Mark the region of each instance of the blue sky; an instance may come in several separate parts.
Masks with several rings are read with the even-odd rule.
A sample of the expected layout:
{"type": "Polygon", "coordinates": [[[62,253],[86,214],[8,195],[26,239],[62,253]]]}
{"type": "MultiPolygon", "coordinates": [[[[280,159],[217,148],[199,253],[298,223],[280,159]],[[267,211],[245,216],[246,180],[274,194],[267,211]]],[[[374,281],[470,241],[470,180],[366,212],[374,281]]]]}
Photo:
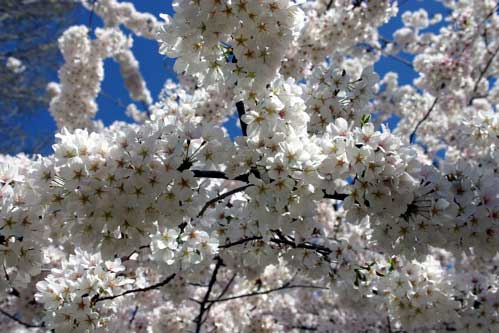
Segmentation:
{"type": "MultiPolygon", "coordinates": [[[[105,77],[102,87],[102,93],[97,100],[99,107],[97,118],[103,121],[106,126],[116,120],[131,121],[122,108],[132,102],[125,88],[119,71],[119,67],[111,58],[105,62],[105,77]]],[[[140,69],[154,98],[158,95],[166,79],[176,77],[173,69],[174,59],[168,59],[158,53],[158,46],[156,42],[137,37],[135,37],[133,50],[141,65],[140,69]]],[[[392,39],[392,33],[402,25],[400,14],[407,10],[413,11],[424,7],[431,16],[437,13],[445,14],[447,9],[440,3],[434,0],[400,0],[401,5],[399,14],[388,23],[381,27],[380,31],[382,36],[388,39],[392,39]]],[[[56,129],[54,122],[47,110],[41,110],[26,122],[25,127],[26,131],[36,137],[41,135],[46,136],[52,136],[56,129]]],[[[399,73],[399,83],[409,85],[416,76],[415,72],[408,66],[388,57],[384,57],[375,66],[376,72],[382,77],[386,72],[393,71],[399,73]]],[[[132,0],[137,10],[151,13],[159,17],[160,13],[173,13],[171,1],[145,0],[132,0]]],[[[89,12],[80,8],[74,13],[77,24],[87,25],[89,20],[89,12]]],[[[228,128],[230,135],[237,135],[238,128],[233,124],[229,124],[228,128]]],[[[92,20],[94,27],[103,24],[95,15],[92,20]]],[[[49,154],[51,150],[50,144],[42,153],[49,154]]],[[[412,60],[411,56],[404,54],[400,55],[408,60],[412,60]]],[[[438,26],[431,29],[437,30],[438,26]]]]}

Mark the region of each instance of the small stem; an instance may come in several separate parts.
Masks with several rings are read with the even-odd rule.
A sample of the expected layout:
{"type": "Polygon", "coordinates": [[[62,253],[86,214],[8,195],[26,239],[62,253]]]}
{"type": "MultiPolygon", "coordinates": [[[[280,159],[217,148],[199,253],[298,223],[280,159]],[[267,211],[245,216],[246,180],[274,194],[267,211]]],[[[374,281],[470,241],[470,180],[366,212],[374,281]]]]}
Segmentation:
{"type": "Polygon", "coordinates": [[[13,315],[7,312],[2,309],[0,309],[0,313],[12,320],[23,326],[27,328],[41,328],[45,326],[44,323],[38,324],[34,324],[25,322],[13,315]]]}
{"type": "Polygon", "coordinates": [[[468,106],[470,106],[475,98],[479,97],[474,95],[477,93],[480,81],[482,80],[485,75],[485,74],[491,65],[493,61],[493,60],[499,52],[499,47],[498,47],[489,59],[484,68],[480,73],[479,77],[476,81],[474,85],[473,91],[472,91],[470,99],[468,103],[468,106]]]}
{"type": "Polygon", "coordinates": [[[247,125],[242,119],[242,117],[245,113],[245,109],[244,102],[242,101],[238,101],[236,104],[236,108],[237,110],[243,136],[247,136],[247,125]]]}
{"type": "Polygon", "coordinates": [[[92,23],[94,12],[94,8],[97,1],[98,0],[93,0],[92,3],[90,12],[89,16],[88,25],[89,30],[93,29],[92,28],[92,23]]]}
{"type": "Polygon", "coordinates": [[[195,331],[196,333],[200,333],[203,322],[203,317],[208,308],[207,307],[208,300],[214,285],[216,282],[219,269],[223,264],[223,262],[221,258],[217,257],[214,259],[216,260],[216,264],[214,269],[206,292],[203,299],[200,304],[199,314],[198,315],[195,320],[196,325],[196,329],[195,331]]]}
{"type": "Polygon", "coordinates": [[[249,184],[242,186],[226,192],[214,198],[209,200],[202,208],[198,215],[197,216],[198,218],[201,217],[208,208],[211,205],[232,195],[236,193],[244,191],[244,190],[249,187],[254,185],[252,184],[249,184]]]}
{"type": "Polygon", "coordinates": [[[208,300],[208,302],[213,303],[229,301],[231,300],[243,298],[267,294],[287,289],[294,289],[298,288],[311,289],[315,289],[328,290],[329,288],[311,285],[292,285],[291,286],[289,282],[287,283],[286,283],[280,287],[263,291],[259,292],[255,292],[223,298],[212,300],[208,300]]]}
{"type": "Polygon", "coordinates": [[[416,133],[421,124],[427,119],[432,111],[436,105],[439,97],[436,97],[433,102],[431,106],[424,116],[417,124],[410,136],[410,142],[412,145],[415,141],[416,133]]]}
{"type": "MultiPolygon", "coordinates": [[[[234,273],[231,278],[222,291],[217,298],[217,299],[221,299],[226,293],[229,289],[236,277],[237,273],[234,273]]],[[[206,314],[205,319],[203,320],[203,324],[208,318],[208,316],[210,309],[215,303],[211,302],[212,303],[209,303],[205,310],[206,314]]]]}
{"type": "Polygon", "coordinates": [[[173,280],[176,275],[175,273],[174,273],[162,281],[153,285],[143,288],[128,290],[122,293],[117,295],[113,295],[104,297],[100,297],[99,295],[94,296],[93,303],[95,303],[108,300],[112,300],[119,297],[134,293],[145,292],[159,288],[167,284],[172,280],[173,280]]]}
{"type": "Polygon", "coordinates": [[[326,7],[326,12],[327,10],[328,12],[329,8],[330,10],[333,4],[334,0],[330,0],[326,7]]]}

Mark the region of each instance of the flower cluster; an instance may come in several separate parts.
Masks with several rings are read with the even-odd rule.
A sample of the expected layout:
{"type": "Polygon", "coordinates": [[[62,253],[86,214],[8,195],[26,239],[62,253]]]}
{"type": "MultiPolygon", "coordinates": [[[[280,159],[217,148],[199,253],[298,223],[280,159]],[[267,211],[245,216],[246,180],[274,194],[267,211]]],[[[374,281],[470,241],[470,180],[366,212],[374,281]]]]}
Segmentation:
{"type": "Polygon", "coordinates": [[[97,105],[95,100],[100,90],[100,84],[104,78],[103,59],[118,54],[131,47],[131,40],[118,30],[110,28],[96,30],[97,40],[91,41],[88,36],[88,29],[84,26],[74,26],[67,30],[59,40],[60,49],[65,61],[64,66],[59,70],[60,84],[56,86],[52,85],[52,98],[50,104],[50,112],[56,121],[59,128],[65,127],[72,128],[94,128],[91,120],[97,111],[97,105]]]}
{"type": "Polygon", "coordinates": [[[202,87],[197,87],[194,89],[190,89],[185,85],[179,85],[169,80],[167,80],[160,94],[159,100],[156,104],[151,106],[151,119],[154,120],[163,118],[169,115],[173,115],[177,117],[190,118],[196,117],[216,125],[222,124],[233,113],[233,109],[230,104],[235,96],[230,92],[219,92],[214,86],[202,87]]]}
{"type": "Polygon", "coordinates": [[[281,73],[286,76],[291,76],[297,79],[308,77],[311,73],[313,66],[320,65],[326,57],[332,60],[341,68],[340,62],[346,62],[349,54],[356,54],[355,62],[366,63],[374,63],[378,57],[375,53],[359,55],[355,47],[360,44],[378,44],[378,33],[377,28],[397,13],[397,2],[383,0],[371,2],[365,1],[335,0],[319,0],[304,3],[305,21],[304,25],[299,35],[288,48],[281,69],[281,73]]]}
{"type": "Polygon", "coordinates": [[[42,262],[42,248],[45,244],[44,239],[45,231],[39,217],[43,210],[35,204],[38,196],[32,189],[28,176],[31,171],[31,162],[24,154],[16,157],[0,156],[0,258],[3,268],[0,274],[1,279],[0,289],[11,288],[25,288],[33,276],[40,274],[42,262]]]}
{"type": "Polygon", "coordinates": [[[160,24],[154,15],[137,11],[132,3],[126,2],[119,2],[115,0],[100,0],[96,1],[88,0],[82,0],[82,4],[89,10],[95,12],[104,22],[107,27],[118,27],[122,25],[132,31],[138,36],[142,36],[149,39],[155,39],[156,35],[160,28],[160,24]]]}
{"type": "Polygon", "coordinates": [[[47,327],[62,332],[72,331],[77,332],[94,331],[106,326],[106,319],[101,317],[100,311],[109,315],[116,309],[116,302],[109,302],[103,297],[116,295],[122,293],[126,287],[132,284],[134,280],[121,276],[120,272],[125,270],[119,259],[103,262],[99,254],[91,254],[75,249],[75,255],[70,255],[68,259],[62,261],[59,268],[53,268],[48,276],[37,284],[38,292],[34,295],[37,302],[42,303],[48,311],[44,321],[47,327]]]}
{"type": "Polygon", "coordinates": [[[260,89],[272,81],[279,69],[287,46],[295,37],[300,30],[303,17],[301,10],[291,0],[223,1],[174,1],[173,7],[176,12],[174,17],[162,16],[166,21],[159,39],[161,43],[160,53],[176,59],[174,70],[180,74],[185,73],[195,76],[203,85],[216,84],[221,90],[223,86],[233,86],[237,81],[237,88],[243,91],[248,88],[260,89]]]}
{"type": "Polygon", "coordinates": [[[346,71],[337,69],[332,66],[328,68],[317,67],[314,71],[307,82],[307,111],[310,115],[309,132],[324,132],[326,126],[338,118],[343,118],[349,121],[354,121],[360,125],[362,121],[367,122],[369,119],[369,106],[368,102],[374,95],[374,83],[376,78],[373,74],[373,69],[369,67],[365,68],[360,78],[352,80],[346,71]]]}

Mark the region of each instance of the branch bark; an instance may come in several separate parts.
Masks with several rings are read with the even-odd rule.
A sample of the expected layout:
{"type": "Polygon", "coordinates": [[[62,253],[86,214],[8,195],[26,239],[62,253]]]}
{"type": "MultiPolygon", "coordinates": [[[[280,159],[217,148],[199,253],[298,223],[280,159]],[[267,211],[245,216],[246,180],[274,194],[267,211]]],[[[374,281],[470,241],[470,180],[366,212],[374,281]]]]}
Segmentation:
{"type": "Polygon", "coordinates": [[[213,204],[230,196],[236,193],[244,191],[247,188],[253,186],[253,184],[248,184],[246,185],[245,185],[223,193],[216,197],[207,201],[200,211],[197,216],[198,218],[202,216],[207,209],[213,204]]]}
{"type": "Polygon", "coordinates": [[[12,320],[23,326],[27,328],[41,328],[45,326],[44,323],[38,324],[34,324],[26,322],[7,312],[2,309],[0,309],[0,313],[12,320]]]}
{"type": "Polygon", "coordinates": [[[247,136],[247,125],[242,119],[242,117],[245,113],[245,109],[244,102],[242,101],[238,101],[236,104],[236,108],[237,110],[241,128],[243,137],[244,136],[247,136]]]}
{"type": "Polygon", "coordinates": [[[416,125],[416,126],[411,134],[409,138],[410,139],[410,143],[413,144],[415,141],[416,133],[421,124],[427,119],[433,110],[436,105],[438,101],[439,97],[436,97],[433,102],[431,106],[424,116],[416,125]]]}
{"type": "Polygon", "coordinates": [[[203,322],[203,317],[205,313],[208,309],[207,305],[208,303],[209,297],[213,288],[214,284],[216,283],[218,271],[223,264],[222,258],[216,257],[215,260],[216,260],[216,264],[214,269],[209,283],[208,288],[204,296],[202,301],[200,303],[199,313],[195,320],[194,320],[196,324],[196,328],[195,332],[200,333],[203,322]]]}
{"type": "Polygon", "coordinates": [[[160,282],[144,288],[141,288],[128,290],[120,294],[103,297],[98,296],[92,300],[94,304],[95,303],[108,300],[111,300],[130,294],[142,292],[146,292],[152,290],[157,289],[168,284],[169,282],[173,280],[176,275],[175,273],[169,276],[160,282]]]}
{"type": "Polygon", "coordinates": [[[480,73],[479,77],[476,81],[474,85],[473,91],[472,91],[470,99],[468,102],[468,106],[472,105],[473,100],[477,98],[479,96],[475,96],[478,90],[479,84],[485,75],[485,74],[491,65],[494,59],[497,55],[499,52],[499,46],[498,46],[489,59],[484,68],[480,73]]]}
{"type": "Polygon", "coordinates": [[[267,294],[287,289],[293,289],[300,288],[313,289],[328,290],[329,288],[311,285],[292,285],[288,282],[286,283],[280,287],[267,290],[258,292],[254,292],[250,293],[227,297],[213,300],[208,300],[208,302],[213,303],[229,301],[231,300],[243,298],[267,294]]]}

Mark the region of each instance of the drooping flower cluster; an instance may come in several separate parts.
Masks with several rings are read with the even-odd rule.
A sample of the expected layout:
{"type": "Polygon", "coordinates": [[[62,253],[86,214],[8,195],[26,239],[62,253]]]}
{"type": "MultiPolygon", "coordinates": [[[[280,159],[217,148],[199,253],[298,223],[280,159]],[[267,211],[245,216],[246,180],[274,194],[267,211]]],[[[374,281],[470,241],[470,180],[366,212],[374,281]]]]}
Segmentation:
{"type": "Polygon", "coordinates": [[[74,26],[67,30],[59,40],[59,45],[65,61],[64,66],[59,70],[60,84],[52,84],[52,99],[50,103],[50,112],[56,121],[59,128],[65,127],[74,128],[95,128],[91,121],[97,111],[97,105],[95,100],[100,90],[100,84],[104,78],[103,59],[118,54],[131,47],[131,41],[121,31],[114,29],[96,29],[97,40],[91,41],[88,37],[88,29],[84,26],[74,26]]]}

